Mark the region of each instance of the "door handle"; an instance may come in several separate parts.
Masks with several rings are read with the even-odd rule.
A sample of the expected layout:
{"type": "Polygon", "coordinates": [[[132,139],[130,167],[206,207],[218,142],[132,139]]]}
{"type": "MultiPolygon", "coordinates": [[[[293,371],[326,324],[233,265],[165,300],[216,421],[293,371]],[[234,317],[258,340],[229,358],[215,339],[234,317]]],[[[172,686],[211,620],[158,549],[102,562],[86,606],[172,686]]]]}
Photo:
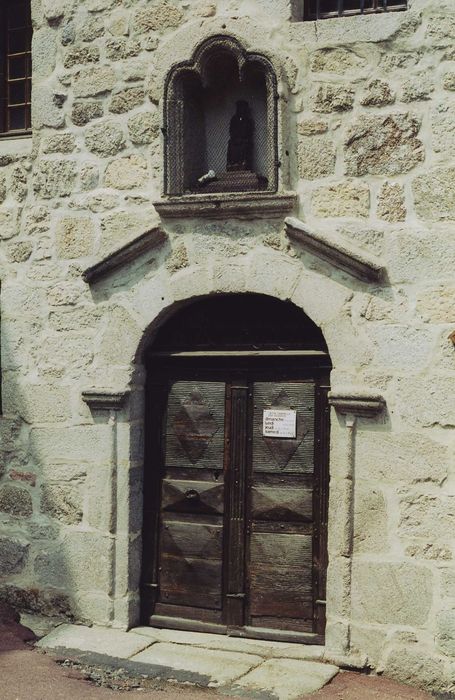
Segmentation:
{"type": "Polygon", "coordinates": [[[199,499],[199,494],[196,490],[192,489],[189,490],[184,493],[186,499],[190,500],[194,500],[199,499]]]}

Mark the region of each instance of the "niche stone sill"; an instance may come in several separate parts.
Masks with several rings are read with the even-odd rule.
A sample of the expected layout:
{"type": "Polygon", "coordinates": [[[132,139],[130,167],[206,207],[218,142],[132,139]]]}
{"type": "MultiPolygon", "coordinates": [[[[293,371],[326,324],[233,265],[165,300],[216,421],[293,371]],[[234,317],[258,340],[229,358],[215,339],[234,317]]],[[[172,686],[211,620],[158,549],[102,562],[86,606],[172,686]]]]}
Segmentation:
{"type": "Polygon", "coordinates": [[[297,195],[293,192],[272,193],[268,192],[248,192],[242,193],[193,194],[177,196],[169,196],[153,203],[161,218],[225,218],[230,217],[248,219],[285,215],[294,209],[297,201],[297,195]]]}

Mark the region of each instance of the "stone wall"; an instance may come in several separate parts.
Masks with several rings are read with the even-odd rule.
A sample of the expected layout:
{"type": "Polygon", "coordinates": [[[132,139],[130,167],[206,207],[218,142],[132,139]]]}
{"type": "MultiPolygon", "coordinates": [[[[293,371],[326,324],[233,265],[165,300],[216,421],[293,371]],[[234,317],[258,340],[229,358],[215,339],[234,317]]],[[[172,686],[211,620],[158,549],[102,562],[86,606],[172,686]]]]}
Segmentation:
{"type": "Polygon", "coordinates": [[[142,390],[140,351],[157,326],[183,300],[220,292],[259,292],[295,302],[322,328],[333,360],[332,387],[364,386],[384,395],[388,409],[381,418],[359,418],[349,438],[344,417],[332,411],[332,439],[327,645],[338,653],[367,655],[370,666],[396,678],[442,691],[452,686],[455,666],[455,576],[453,527],[455,522],[454,426],[455,349],[448,336],[455,328],[455,177],[455,11],[452,0],[410,0],[408,12],[307,23],[290,22],[292,4],[286,0],[217,1],[151,0],[33,0],[33,138],[0,142],[0,203],[3,415],[0,421],[0,595],[26,608],[106,624],[133,624],[137,611],[141,516],[142,390]],[[298,192],[297,216],[314,231],[336,236],[378,258],[387,270],[384,283],[364,283],[310,253],[285,236],[284,217],[160,220],[153,203],[160,198],[163,184],[162,103],[164,79],[174,62],[187,59],[200,42],[218,32],[233,35],[249,50],[267,53],[280,78],[280,124],[281,188],[298,192]],[[83,282],[82,271],[159,223],[167,235],[165,243],[93,285],[83,282]],[[345,461],[351,437],[354,448],[353,556],[348,556],[336,536],[346,523],[345,461]],[[81,393],[90,387],[132,392],[124,408],[89,408],[81,393]],[[118,491],[112,494],[112,468],[118,472],[118,491]]]}

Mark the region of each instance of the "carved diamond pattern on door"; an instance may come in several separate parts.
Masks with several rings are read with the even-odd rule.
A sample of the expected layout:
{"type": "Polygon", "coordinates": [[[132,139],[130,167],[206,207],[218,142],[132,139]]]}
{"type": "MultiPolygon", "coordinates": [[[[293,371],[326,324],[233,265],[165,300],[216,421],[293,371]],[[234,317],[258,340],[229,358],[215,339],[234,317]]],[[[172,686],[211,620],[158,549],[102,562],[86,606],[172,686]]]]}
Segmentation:
{"type": "Polygon", "coordinates": [[[218,430],[218,426],[213,415],[212,411],[199,390],[195,389],[181,404],[181,409],[174,418],[173,423],[173,429],[183,448],[193,464],[196,464],[205,453],[210,442],[218,430]]]}

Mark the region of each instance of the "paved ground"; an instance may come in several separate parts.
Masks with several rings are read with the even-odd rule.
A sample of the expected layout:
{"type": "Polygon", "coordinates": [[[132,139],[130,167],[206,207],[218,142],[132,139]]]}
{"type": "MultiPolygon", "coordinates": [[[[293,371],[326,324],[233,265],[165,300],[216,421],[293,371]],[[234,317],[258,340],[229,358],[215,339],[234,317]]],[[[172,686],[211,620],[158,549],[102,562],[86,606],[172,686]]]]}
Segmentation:
{"type": "MultiPolygon", "coordinates": [[[[195,688],[156,679],[128,678],[114,670],[109,673],[92,665],[75,667],[68,663],[57,663],[49,656],[31,646],[32,633],[17,623],[16,618],[0,607],[0,656],[1,700],[176,700],[214,700],[225,696],[222,691],[210,688],[195,688]],[[95,685],[88,677],[97,682],[126,690],[140,684],[140,690],[125,692],[95,685]]],[[[418,690],[383,679],[354,673],[340,672],[325,688],[313,694],[301,696],[301,700],[386,700],[429,700],[430,696],[418,690]]],[[[243,696],[255,700],[259,696],[255,693],[247,691],[243,696]]]]}

